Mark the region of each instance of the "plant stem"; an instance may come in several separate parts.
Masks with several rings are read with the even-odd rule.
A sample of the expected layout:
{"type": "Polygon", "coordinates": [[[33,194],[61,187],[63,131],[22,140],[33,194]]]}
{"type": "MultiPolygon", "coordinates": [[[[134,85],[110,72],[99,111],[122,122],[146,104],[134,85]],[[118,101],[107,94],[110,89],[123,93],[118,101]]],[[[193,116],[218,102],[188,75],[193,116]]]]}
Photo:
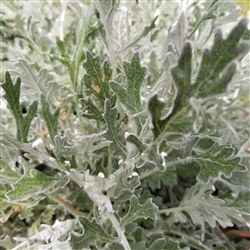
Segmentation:
{"type": "Polygon", "coordinates": [[[207,250],[211,250],[210,248],[203,244],[202,243],[201,241],[187,235],[182,233],[183,232],[174,231],[176,230],[172,230],[168,233],[173,234],[180,236],[183,240],[183,238],[187,239],[192,242],[195,243],[196,246],[193,246],[197,248],[195,249],[207,250]]]}
{"type": "MultiPolygon", "coordinates": [[[[169,167],[174,166],[181,163],[183,164],[190,158],[188,157],[187,157],[183,159],[178,159],[178,160],[167,163],[166,164],[166,170],[169,167]]],[[[155,173],[159,172],[160,170],[157,168],[155,168],[147,172],[145,172],[143,176],[141,176],[140,180],[144,179],[150,176],[155,173]]]]}
{"type": "Polygon", "coordinates": [[[125,230],[120,227],[120,223],[119,222],[115,216],[115,215],[108,212],[106,212],[106,215],[112,223],[112,224],[114,227],[118,235],[121,239],[121,243],[123,246],[125,250],[131,250],[130,246],[124,233],[125,230]]]}

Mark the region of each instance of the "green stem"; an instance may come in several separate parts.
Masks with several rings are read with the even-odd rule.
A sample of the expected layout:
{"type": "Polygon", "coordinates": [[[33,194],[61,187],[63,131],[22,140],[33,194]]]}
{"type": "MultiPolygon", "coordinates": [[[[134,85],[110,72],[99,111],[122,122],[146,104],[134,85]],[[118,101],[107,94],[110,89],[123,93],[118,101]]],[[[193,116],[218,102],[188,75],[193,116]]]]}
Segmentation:
{"type": "Polygon", "coordinates": [[[171,229],[170,234],[174,234],[179,236],[183,239],[186,239],[196,244],[194,245],[196,246],[192,246],[195,247],[196,249],[205,250],[211,250],[210,248],[205,245],[199,240],[198,240],[193,237],[188,236],[190,235],[183,234],[182,232],[174,231],[176,230],[172,230],[171,229]]]}

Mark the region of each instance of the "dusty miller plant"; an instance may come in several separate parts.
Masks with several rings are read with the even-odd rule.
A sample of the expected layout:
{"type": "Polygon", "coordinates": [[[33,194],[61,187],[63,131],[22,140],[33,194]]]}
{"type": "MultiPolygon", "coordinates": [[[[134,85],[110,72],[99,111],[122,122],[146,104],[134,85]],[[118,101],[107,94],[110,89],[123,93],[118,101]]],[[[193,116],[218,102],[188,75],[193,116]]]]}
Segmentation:
{"type": "Polygon", "coordinates": [[[170,250],[186,249],[242,249],[248,245],[248,241],[230,242],[222,229],[233,226],[246,231],[249,224],[249,149],[249,41],[248,18],[240,16],[240,8],[232,1],[138,1],[99,0],[91,1],[59,1],[29,2],[11,0],[2,3],[1,32],[2,69],[1,80],[1,113],[0,142],[1,148],[0,169],[1,187],[0,191],[1,207],[1,246],[6,249],[126,249],[170,250]]]}

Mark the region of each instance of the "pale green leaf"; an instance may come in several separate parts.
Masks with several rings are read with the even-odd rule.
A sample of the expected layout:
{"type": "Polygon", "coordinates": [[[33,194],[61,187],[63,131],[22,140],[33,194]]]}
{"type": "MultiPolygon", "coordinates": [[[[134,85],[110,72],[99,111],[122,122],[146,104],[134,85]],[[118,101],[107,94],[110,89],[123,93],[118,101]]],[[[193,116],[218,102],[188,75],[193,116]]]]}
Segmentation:
{"type": "Polygon", "coordinates": [[[0,242],[1,247],[5,248],[6,249],[13,249],[15,246],[11,239],[9,235],[6,235],[0,242]]]}
{"type": "Polygon", "coordinates": [[[165,245],[165,249],[170,250],[190,250],[190,249],[189,247],[181,248],[180,249],[179,242],[177,241],[175,241],[171,239],[167,239],[165,245]]]}
{"type": "Polygon", "coordinates": [[[84,217],[82,217],[78,219],[84,229],[84,233],[81,235],[77,236],[76,234],[72,233],[70,234],[71,236],[70,244],[73,249],[80,249],[89,248],[90,245],[95,245],[99,242],[105,242],[116,243],[120,242],[120,238],[114,237],[107,233],[96,220],[95,218],[91,221],[84,217]]]}
{"type": "Polygon", "coordinates": [[[145,37],[149,32],[155,28],[155,23],[158,18],[158,16],[155,16],[149,25],[144,27],[143,32],[142,30],[141,34],[137,35],[134,40],[135,41],[133,41],[127,45],[117,51],[116,50],[116,54],[118,54],[125,51],[133,46],[141,40],[141,38],[145,37]]]}
{"type": "Polygon", "coordinates": [[[211,184],[200,184],[198,183],[190,188],[186,193],[182,201],[178,207],[164,210],[167,215],[172,212],[172,216],[170,221],[177,222],[186,223],[190,218],[195,225],[199,225],[204,229],[206,221],[210,227],[215,228],[218,222],[223,228],[233,226],[231,218],[233,218],[238,221],[245,222],[239,211],[235,209],[231,209],[223,205],[226,203],[223,200],[216,198],[210,194],[212,192],[211,188],[211,184]],[[189,217],[185,214],[188,213],[189,217]]]}
{"type": "MultiPolygon", "coordinates": [[[[164,238],[160,238],[156,240],[148,247],[148,250],[159,250],[163,249],[166,243],[166,239],[164,238]]],[[[167,249],[169,249],[168,247],[167,249]]]]}
{"type": "Polygon", "coordinates": [[[22,71],[21,73],[17,71],[10,71],[11,75],[19,76],[20,77],[25,88],[22,89],[23,93],[28,100],[38,100],[40,96],[41,93],[43,93],[47,100],[51,101],[50,102],[54,101],[55,96],[62,87],[60,86],[55,82],[51,80],[52,76],[47,69],[43,68],[38,71],[37,71],[35,63],[30,63],[28,62],[24,59],[17,59],[17,60],[14,64],[22,71]]]}
{"type": "Polygon", "coordinates": [[[134,195],[132,195],[130,201],[130,205],[128,213],[124,216],[120,223],[122,227],[125,227],[128,223],[132,222],[137,219],[140,218],[148,219],[149,218],[153,220],[157,220],[157,216],[156,213],[158,209],[158,208],[152,201],[152,199],[148,199],[144,204],[140,204],[137,197],[134,195]]]}
{"type": "Polygon", "coordinates": [[[13,190],[7,192],[6,197],[11,201],[19,201],[26,200],[35,195],[37,195],[41,193],[45,193],[49,191],[56,183],[57,182],[55,178],[49,177],[34,169],[30,170],[30,176],[28,175],[24,176],[20,179],[14,184],[13,185],[13,190]]]}
{"type": "Polygon", "coordinates": [[[96,0],[94,1],[97,9],[100,14],[103,24],[105,32],[106,33],[104,39],[103,39],[106,45],[111,52],[113,49],[112,44],[113,46],[113,20],[116,10],[117,9],[119,5],[119,1],[115,0],[106,0],[105,2],[101,0],[96,0]]]}
{"type": "Polygon", "coordinates": [[[166,56],[169,51],[169,44],[173,44],[177,50],[179,55],[181,53],[185,39],[186,39],[187,25],[187,20],[185,12],[182,12],[178,18],[178,20],[175,25],[172,26],[167,38],[163,45],[162,54],[162,60],[164,60],[166,56]]]}
{"type": "Polygon", "coordinates": [[[140,186],[140,180],[139,176],[133,176],[130,178],[128,178],[126,174],[121,176],[120,177],[118,181],[117,179],[117,184],[115,189],[114,192],[114,197],[115,199],[124,194],[125,191],[131,191],[131,194],[134,193],[135,189],[140,186]]]}
{"type": "Polygon", "coordinates": [[[0,168],[1,166],[0,175],[1,183],[11,183],[16,182],[19,178],[20,180],[21,175],[17,172],[12,169],[6,162],[1,159],[0,160],[0,168]]]}

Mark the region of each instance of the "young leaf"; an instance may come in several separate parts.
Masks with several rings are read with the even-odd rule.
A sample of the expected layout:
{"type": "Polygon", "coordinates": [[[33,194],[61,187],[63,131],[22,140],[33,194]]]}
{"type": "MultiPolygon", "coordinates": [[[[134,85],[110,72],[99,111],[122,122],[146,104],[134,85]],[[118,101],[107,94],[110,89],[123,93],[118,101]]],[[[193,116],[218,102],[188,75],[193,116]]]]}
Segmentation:
{"type": "MultiPolygon", "coordinates": [[[[166,243],[166,239],[164,238],[160,238],[156,240],[149,246],[148,250],[159,250],[163,249],[166,243]]],[[[168,247],[167,249],[169,249],[168,247]]]]}
{"type": "Polygon", "coordinates": [[[169,48],[169,44],[173,44],[177,50],[179,55],[181,53],[185,39],[186,39],[187,25],[187,21],[186,17],[185,12],[182,12],[179,17],[177,23],[173,26],[172,27],[170,32],[166,40],[163,45],[162,54],[162,60],[164,60],[166,56],[169,51],[168,48],[169,48]]]}
{"type": "Polygon", "coordinates": [[[111,108],[111,103],[109,99],[106,99],[105,102],[105,111],[103,115],[103,117],[105,121],[107,126],[106,137],[107,139],[112,141],[111,147],[112,146],[116,153],[125,156],[126,154],[126,150],[124,142],[122,141],[117,132],[117,130],[114,122],[116,118],[117,114],[117,108],[115,107],[111,108]]]}
{"type": "Polygon", "coordinates": [[[0,173],[0,177],[1,183],[13,183],[17,181],[19,178],[20,180],[21,175],[15,171],[12,170],[10,166],[8,166],[8,164],[4,161],[1,159],[0,160],[0,166],[1,168],[0,173]]]}
{"type": "Polygon", "coordinates": [[[55,137],[57,134],[58,127],[57,129],[58,122],[58,118],[60,113],[60,108],[58,107],[52,114],[50,111],[50,107],[49,102],[48,102],[43,94],[41,94],[41,104],[42,108],[40,111],[40,112],[44,119],[49,131],[50,137],[53,143],[55,143],[55,137]]]}
{"type": "Polygon", "coordinates": [[[85,112],[81,114],[83,115],[82,116],[87,118],[90,119],[95,119],[95,120],[104,122],[104,120],[102,116],[103,113],[102,112],[92,101],[89,95],[88,97],[87,95],[86,99],[80,99],[82,103],[85,107],[84,108],[85,112]]]}
{"type": "Polygon", "coordinates": [[[90,245],[96,245],[98,241],[99,242],[103,242],[118,243],[120,242],[120,238],[114,237],[107,233],[96,220],[95,218],[91,221],[84,217],[82,217],[78,219],[84,229],[84,233],[82,235],[78,236],[77,236],[73,233],[70,234],[71,237],[70,244],[73,249],[82,249],[89,248],[90,245]]]}
{"type": "Polygon", "coordinates": [[[133,41],[124,47],[118,50],[119,51],[115,51],[116,53],[116,55],[130,48],[140,41],[140,39],[146,36],[151,30],[155,28],[155,23],[158,17],[157,15],[156,17],[154,17],[150,24],[151,25],[145,26],[145,27],[142,32],[142,33],[135,37],[134,41],[133,41]]]}
{"type": "Polygon", "coordinates": [[[108,0],[104,2],[101,0],[96,0],[94,1],[97,9],[100,14],[106,34],[105,33],[104,41],[109,51],[112,51],[113,49],[113,19],[115,12],[119,5],[119,1],[113,0],[108,0]]]}
{"type": "Polygon", "coordinates": [[[227,145],[219,146],[216,142],[207,152],[199,156],[192,156],[193,160],[197,162],[201,167],[200,173],[197,177],[197,179],[204,182],[208,182],[210,178],[212,178],[216,177],[220,175],[220,173],[224,174],[228,179],[231,175],[233,171],[246,171],[247,169],[244,165],[240,164],[240,157],[235,157],[235,149],[232,145],[228,146],[227,145]]]}
{"type": "Polygon", "coordinates": [[[139,138],[133,134],[129,133],[126,134],[125,132],[125,137],[126,141],[130,142],[130,143],[134,144],[141,154],[147,147],[145,143],[144,145],[143,141],[142,143],[139,138]]]}
{"type": "Polygon", "coordinates": [[[173,186],[177,184],[177,175],[175,173],[168,171],[160,172],[162,171],[158,171],[152,174],[153,175],[148,176],[146,180],[147,180],[148,184],[151,188],[161,188],[162,182],[167,186],[173,186]]]}
{"type": "Polygon", "coordinates": [[[156,213],[158,209],[158,208],[152,201],[152,199],[148,199],[144,204],[140,204],[137,197],[134,195],[132,195],[130,201],[130,205],[128,213],[124,216],[120,223],[122,227],[125,227],[128,223],[132,222],[138,218],[142,218],[146,219],[150,218],[153,220],[157,220],[157,216],[156,213]]]}
{"type": "Polygon", "coordinates": [[[165,249],[170,250],[190,250],[190,249],[189,247],[181,248],[180,249],[179,242],[177,241],[175,241],[171,239],[168,239],[165,244],[165,249]]]}
{"type": "Polygon", "coordinates": [[[56,183],[56,178],[47,177],[47,176],[38,171],[34,169],[30,169],[30,176],[24,176],[20,179],[14,184],[13,185],[13,190],[7,192],[6,197],[7,197],[9,201],[19,201],[26,200],[35,195],[37,195],[41,193],[45,193],[51,189],[56,183]]]}
{"type": "MultiPolygon", "coordinates": [[[[143,109],[141,102],[141,98],[140,89],[146,73],[146,67],[142,67],[140,63],[140,56],[139,52],[138,52],[133,55],[131,63],[127,62],[124,62],[123,65],[127,80],[127,88],[122,87],[121,84],[120,84],[115,81],[111,81],[109,82],[111,87],[117,96],[120,100],[132,114],[136,114],[142,111],[143,109]]],[[[144,119],[140,117],[134,117],[135,121],[138,128],[137,134],[138,132],[138,135],[142,128],[144,121],[144,119]]]]}
{"type": "Polygon", "coordinates": [[[6,249],[13,249],[15,246],[12,240],[9,235],[7,235],[2,239],[1,240],[1,247],[5,248],[6,249]]]}
{"type": "Polygon", "coordinates": [[[115,199],[124,194],[126,190],[127,191],[131,191],[132,194],[138,186],[140,186],[139,176],[135,176],[131,178],[127,179],[129,178],[125,175],[122,175],[118,181],[117,179],[117,185],[114,191],[114,197],[115,199]]]}
{"type": "Polygon", "coordinates": [[[17,139],[22,142],[28,142],[27,139],[30,126],[31,122],[33,119],[37,111],[38,103],[37,101],[34,101],[29,107],[26,115],[24,115],[23,116],[21,107],[19,103],[21,79],[18,77],[16,80],[15,84],[13,84],[12,80],[8,71],[5,74],[5,82],[1,85],[5,92],[4,97],[7,101],[10,109],[14,116],[16,122],[17,130],[17,139]]]}

